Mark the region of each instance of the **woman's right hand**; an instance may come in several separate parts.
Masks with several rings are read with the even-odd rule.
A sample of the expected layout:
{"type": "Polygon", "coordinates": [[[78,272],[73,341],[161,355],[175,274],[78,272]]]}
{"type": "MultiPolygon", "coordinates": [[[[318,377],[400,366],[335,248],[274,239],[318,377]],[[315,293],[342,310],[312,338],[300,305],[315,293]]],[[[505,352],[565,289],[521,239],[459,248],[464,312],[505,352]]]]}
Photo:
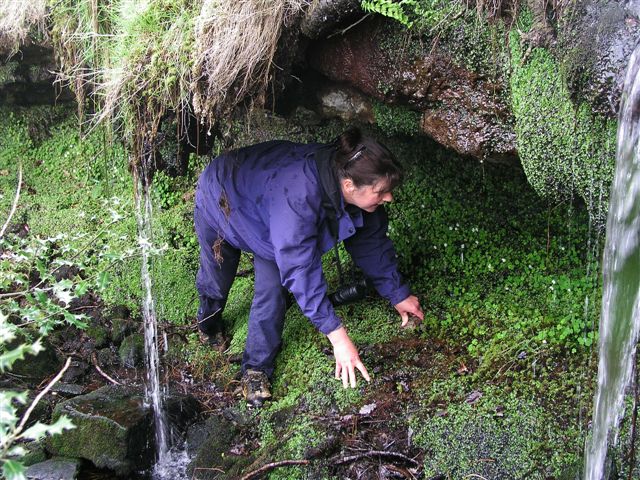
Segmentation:
{"type": "Polygon", "coordinates": [[[356,388],[356,375],[355,370],[358,369],[366,380],[370,383],[370,377],[365,366],[361,361],[357,349],[349,337],[344,327],[340,327],[327,335],[333,346],[336,364],[335,375],[336,380],[342,378],[343,387],[346,388],[350,385],[352,388],[356,388]]]}

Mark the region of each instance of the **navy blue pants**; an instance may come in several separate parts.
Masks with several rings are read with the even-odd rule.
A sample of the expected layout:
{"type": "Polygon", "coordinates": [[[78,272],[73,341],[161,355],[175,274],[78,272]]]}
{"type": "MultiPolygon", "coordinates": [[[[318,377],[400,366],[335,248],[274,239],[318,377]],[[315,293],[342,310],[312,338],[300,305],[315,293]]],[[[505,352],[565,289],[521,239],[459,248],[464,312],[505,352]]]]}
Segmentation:
{"type": "MultiPolygon", "coordinates": [[[[288,292],[281,284],[279,269],[275,262],[254,255],[254,268],[255,278],[254,295],[249,317],[247,339],[243,356],[242,367],[243,372],[248,369],[261,370],[271,377],[273,373],[275,358],[281,346],[283,325],[288,304],[288,292]]],[[[196,279],[196,287],[199,293],[200,305],[197,316],[199,329],[204,333],[210,335],[222,331],[222,312],[226,303],[230,289],[236,274],[241,251],[225,241],[220,245],[220,263],[216,260],[213,249],[215,243],[219,237],[218,231],[206,223],[196,206],[195,213],[195,227],[200,246],[200,264],[196,279]]]]}

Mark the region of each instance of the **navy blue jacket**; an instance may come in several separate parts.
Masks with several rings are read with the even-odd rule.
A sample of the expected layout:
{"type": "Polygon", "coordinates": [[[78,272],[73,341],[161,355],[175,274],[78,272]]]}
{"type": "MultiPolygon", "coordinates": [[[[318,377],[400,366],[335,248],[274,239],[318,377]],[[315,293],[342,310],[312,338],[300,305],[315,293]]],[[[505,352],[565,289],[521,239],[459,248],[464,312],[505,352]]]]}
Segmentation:
{"type": "Polygon", "coordinates": [[[219,156],[208,165],[200,177],[196,194],[196,205],[203,213],[205,221],[218,232],[223,239],[235,247],[275,262],[279,268],[282,285],[293,293],[302,311],[322,333],[327,334],[340,327],[341,322],[327,296],[327,287],[321,264],[321,256],[335,245],[337,241],[343,241],[355,263],[372,282],[379,294],[395,305],[410,295],[409,287],[403,281],[398,271],[395,250],[387,235],[388,221],[386,212],[381,205],[372,214],[357,208],[349,208],[350,213],[346,212],[343,198],[337,216],[338,225],[337,238],[331,234],[326,211],[322,204],[322,189],[314,156],[324,144],[299,144],[282,141],[272,141],[244,148],[219,156]]]}

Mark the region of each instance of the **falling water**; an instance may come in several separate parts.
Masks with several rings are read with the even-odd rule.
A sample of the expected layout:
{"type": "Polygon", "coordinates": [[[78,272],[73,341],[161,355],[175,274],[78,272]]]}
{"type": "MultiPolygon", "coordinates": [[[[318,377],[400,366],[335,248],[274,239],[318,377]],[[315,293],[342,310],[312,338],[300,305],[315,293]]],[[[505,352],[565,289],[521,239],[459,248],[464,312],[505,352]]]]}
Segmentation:
{"type": "Polygon", "coordinates": [[[635,360],[636,346],[640,324],[640,157],[640,74],[640,47],[636,47],[630,61],[624,87],[618,128],[616,169],[611,196],[603,264],[603,298],[600,325],[600,346],[597,390],[594,402],[593,427],[592,438],[585,451],[585,480],[602,480],[608,443],[616,444],[617,438],[617,426],[622,415],[625,389],[630,381],[635,360]]]}
{"type": "Polygon", "coordinates": [[[159,364],[157,323],[149,268],[152,232],[151,226],[152,210],[150,195],[148,185],[144,185],[139,180],[136,198],[136,207],[138,223],[139,238],[142,254],[142,266],[141,273],[144,290],[143,309],[146,363],[147,369],[147,381],[145,387],[145,395],[148,403],[152,406],[154,414],[156,447],[159,465],[163,465],[168,461],[167,456],[169,450],[168,439],[168,430],[163,405],[163,392],[161,386],[159,364]]]}

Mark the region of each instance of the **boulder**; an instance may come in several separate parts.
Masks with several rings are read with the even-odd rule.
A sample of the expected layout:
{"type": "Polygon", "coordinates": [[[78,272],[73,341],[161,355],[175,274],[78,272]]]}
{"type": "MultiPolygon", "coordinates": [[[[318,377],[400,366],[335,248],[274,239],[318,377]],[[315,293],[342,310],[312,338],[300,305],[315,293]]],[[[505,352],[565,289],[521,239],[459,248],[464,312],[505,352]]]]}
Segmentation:
{"type": "Polygon", "coordinates": [[[98,467],[114,470],[118,475],[126,475],[135,470],[142,470],[149,467],[154,460],[153,443],[153,413],[145,404],[142,392],[119,386],[105,386],[91,393],[62,402],[55,407],[53,415],[53,422],[63,414],[70,418],[76,428],[66,431],[47,440],[47,450],[54,455],[87,459],[98,467]]]}
{"type": "Polygon", "coordinates": [[[31,465],[27,470],[26,475],[28,480],[72,480],[76,479],[79,473],[81,463],[79,459],[65,458],[53,458],[42,462],[31,465]]]}

